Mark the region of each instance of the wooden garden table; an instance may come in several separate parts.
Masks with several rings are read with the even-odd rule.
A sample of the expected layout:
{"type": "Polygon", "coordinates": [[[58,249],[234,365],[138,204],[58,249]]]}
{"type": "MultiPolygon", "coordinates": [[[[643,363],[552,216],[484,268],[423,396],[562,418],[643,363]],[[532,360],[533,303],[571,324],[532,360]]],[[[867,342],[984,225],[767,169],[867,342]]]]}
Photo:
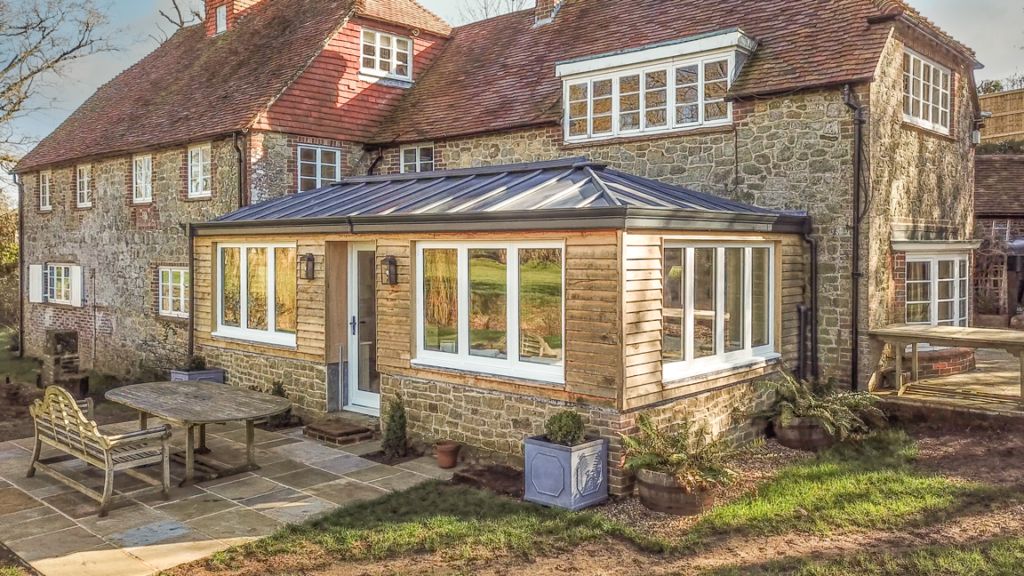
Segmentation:
{"type": "Polygon", "coordinates": [[[197,463],[211,471],[209,479],[229,476],[259,469],[255,461],[254,439],[256,422],[286,412],[292,405],[287,399],[226,385],[201,382],[157,382],[126,386],[108,391],[104,396],[111,401],[140,411],[140,429],[146,429],[148,415],[186,427],[187,433],[184,458],[186,474],[181,486],[194,484],[197,463]],[[246,425],[246,465],[231,468],[220,466],[206,459],[196,457],[211,453],[206,446],[205,427],[210,424],[224,424],[244,421],[246,425]],[[199,444],[197,448],[194,430],[199,426],[199,444]]]}

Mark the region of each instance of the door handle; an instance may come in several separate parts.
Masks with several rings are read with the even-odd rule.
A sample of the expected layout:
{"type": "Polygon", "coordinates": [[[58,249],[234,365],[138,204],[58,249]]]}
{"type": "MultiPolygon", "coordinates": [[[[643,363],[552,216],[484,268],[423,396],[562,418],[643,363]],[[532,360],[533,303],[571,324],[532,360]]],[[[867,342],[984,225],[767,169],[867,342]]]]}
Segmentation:
{"type": "Polygon", "coordinates": [[[351,326],[352,331],[352,335],[354,336],[356,335],[357,325],[357,321],[355,316],[353,316],[350,324],[351,326]]]}

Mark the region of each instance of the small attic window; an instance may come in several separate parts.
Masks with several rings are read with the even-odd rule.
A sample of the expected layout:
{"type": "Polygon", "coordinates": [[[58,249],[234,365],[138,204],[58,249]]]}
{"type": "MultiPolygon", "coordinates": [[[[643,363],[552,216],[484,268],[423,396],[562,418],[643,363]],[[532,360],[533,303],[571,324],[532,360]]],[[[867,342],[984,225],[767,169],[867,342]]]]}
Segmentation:
{"type": "Polygon", "coordinates": [[[408,38],[393,35],[364,28],[362,32],[362,54],[360,72],[372,76],[394,78],[412,81],[412,41],[408,38]]]}
{"type": "Polygon", "coordinates": [[[216,23],[216,34],[221,34],[227,30],[227,9],[226,5],[222,5],[216,9],[215,15],[216,23]]]}

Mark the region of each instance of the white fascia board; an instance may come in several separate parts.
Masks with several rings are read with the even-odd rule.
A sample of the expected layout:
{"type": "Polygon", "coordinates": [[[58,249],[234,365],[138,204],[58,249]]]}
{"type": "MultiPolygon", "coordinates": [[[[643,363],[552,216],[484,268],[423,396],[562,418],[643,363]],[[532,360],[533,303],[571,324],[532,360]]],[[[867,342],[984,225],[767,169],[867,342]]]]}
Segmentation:
{"type": "Polygon", "coordinates": [[[729,30],[631,50],[626,50],[556,63],[556,77],[561,78],[593,73],[621,67],[638,65],[643,63],[730,49],[751,54],[758,46],[757,41],[736,27],[729,30]]]}

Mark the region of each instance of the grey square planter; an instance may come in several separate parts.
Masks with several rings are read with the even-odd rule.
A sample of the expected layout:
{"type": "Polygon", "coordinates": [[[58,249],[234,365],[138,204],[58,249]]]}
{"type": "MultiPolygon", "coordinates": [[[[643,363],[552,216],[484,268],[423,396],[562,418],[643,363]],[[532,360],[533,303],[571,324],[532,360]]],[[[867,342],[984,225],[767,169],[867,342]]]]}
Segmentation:
{"type": "Polygon", "coordinates": [[[543,437],[525,439],[525,460],[526,466],[525,499],[531,502],[577,510],[603,502],[608,499],[608,440],[588,438],[586,443],[571,447],[550,443],[543,437]]]}
{"type": "Polygon", "coordinates": [[[222,369],[208,369],[204,370],[171,370],[171,381],[203,381],[224,384],[225,378],[225,371],[222,369]]]}

